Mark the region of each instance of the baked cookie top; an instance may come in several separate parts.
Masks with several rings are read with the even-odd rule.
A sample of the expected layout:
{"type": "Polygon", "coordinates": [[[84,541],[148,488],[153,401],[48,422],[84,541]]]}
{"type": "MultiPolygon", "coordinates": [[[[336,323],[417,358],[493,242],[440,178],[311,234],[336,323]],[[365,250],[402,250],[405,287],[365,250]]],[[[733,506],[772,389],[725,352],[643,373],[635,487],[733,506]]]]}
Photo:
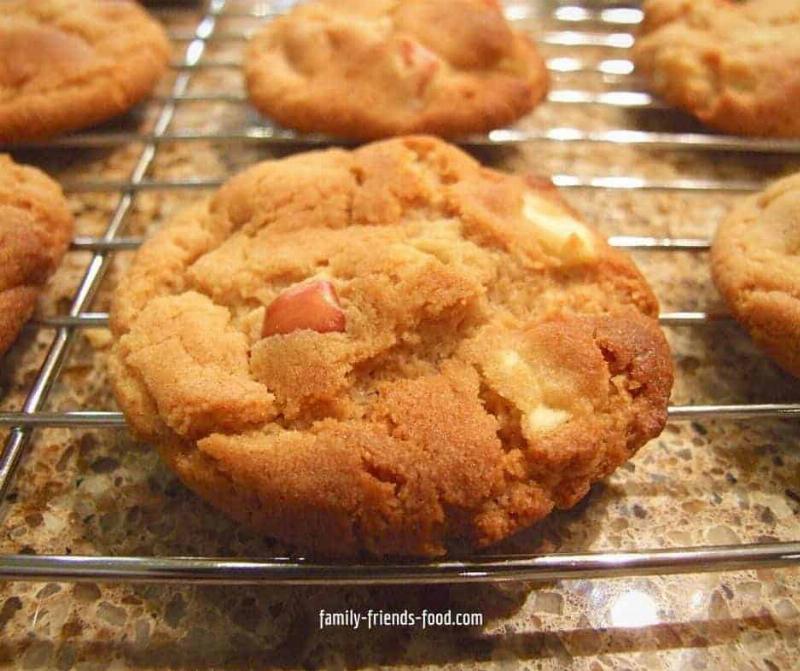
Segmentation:
{"type": "Polygon", "coordinates": [[[800,117],[797,113],[797,102],[800,98],[800,3],[796,0],[750,0],[743,2],[724,0],[647,0],[644,4],[645,20],[633,50],[636,68],[647,77],[654,91],[672,104],[684,108],[705,123],[728,133],[761,136],[800,137],[800,117]]]}
{"type": "Polygon", "coordinates": [[[169,55],[169,45],[162,27],[134,2],[95,0],[12,0],[3,3],[0,15],[0,142],[43,138],[62,132],[81,128],[104,121],[127,110],[149,93],[165,70],[169,55]]]}
{"type": "Polygon", "coordinates": [[[528,112],[546,94],[547,76],[543,60],[529,39],[509,27],[496,0],[323,0],[298,6],[287,15],[269,22],[248,46],[244,67],[250,98],[257,108],[284,126],[307,132],[321,132],[352,138],[369,139],[416,132],[453,136],[487,131],[509,123],[528,112]]]}
{"type": "Polygon", "coordinates": [[[761,193],[747,198],[733,210],[719,226],[713,242],[711,255],[713,279],[733,314],[745,327],[756,342],[778,363],[791,373],[800,377],[800,172],[775,182],[761,193]]]}
{"type": "Polygon", "coordinates": [[[34,310],[38,293],[63,256],[72,237],[73,219],[59,185],[39,170],[14,163],[7,155],[0,154],[0,355],[7,351],[34,310]]]}
{"type": "Polygon", "coordinates": [[[236,518],[268,534],[315,552],[436,555],[453,539],[483,547],[543,518],[554,507],[568,507],[663,428],[672,377],[670,353],[656,321],[657,301],[629,257],[611,247],[562,203],[550,185],[485,169],[462,151],[433,138],[413,137],[379,142],[351,152],[335,149],[261,163],[230,179],[213,198],[180,214],[141,248],[113,300],[111,373],[118,402],[136,433],[159,446],[163,455],[189,486],[236,518]]]}

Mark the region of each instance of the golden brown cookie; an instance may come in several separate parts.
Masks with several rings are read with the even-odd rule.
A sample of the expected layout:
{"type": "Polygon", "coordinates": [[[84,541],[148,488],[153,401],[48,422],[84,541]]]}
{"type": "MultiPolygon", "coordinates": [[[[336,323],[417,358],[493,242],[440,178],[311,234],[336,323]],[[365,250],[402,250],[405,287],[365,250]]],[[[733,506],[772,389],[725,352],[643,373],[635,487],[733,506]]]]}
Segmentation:
{"type": "Polygon", "coordinates": [[[72,236],[73,220],[60,187],[43,173],[36,169],[14,163],[8,156],[0,154],[0,355],[7,351],[34,310],[39,292],[64,255],[72,236]]]}
{"type": "Polygon", "coordinates": [[[733,210],[719,226],[713,242],[711,255],[713,279],[734,316],[747,330],[755,342],[786,370],[800,377],[800,173],[775,182],[763,192],[747,198],[733,210]]]}
{"type": "Polygon", "coordinates": [[[0,12],[0,142],[43,138],[99,123],[126,111],[150,93],[165,70],[169,55],[169,45],[162,27],[134,2],[99,0],[13,0],[4,3],[0,12]]]}
{"type": "Polygon", "coordinates": [[[796,0],[748,0],[742,3],[723,0],[647,0],[644,4],[645,19],[633,51],[637,71],[645,75],[654,91],[671,104],[683,108],[708,125],[728,133],[759,136],[800,137],[800,116],[797,111],[800,94],[800,3],[796,0]]]}
{"type": "Polygon", "coordinates": [[[285,16],[269,22],[247,47],[244,70],[250,97],[256,108],[284,126],[307,132],[321,132],[350,138],[369,139],[414,132],[431,133],[450,137],[486,131],[508,124],[531,110],[546,95],[547,75],[544,63],[530,39],[510,29],[495,0],[323,0],[300,6],[285,16]]]}
{"type": "Polygon", "coordinates": [[[672,378],[670,352],[656,321],[657,301],[629,256],[613,249],[564,205],[550,185],[488,170],[457,149],[433,138],[411,137],[375,143],[351,152],[337,149],[261,163],[230,179],[213,198],[182,213],[143,246],[115,294],[111,320],[114,337],[111,370],[116,397],[134,432],[154,444],[188,486],[238,520],[299,547],[323,554],[438,555],[453,541],[489,545],[584,497],[592,482],[609,474],[663,428],[672,378]]]}

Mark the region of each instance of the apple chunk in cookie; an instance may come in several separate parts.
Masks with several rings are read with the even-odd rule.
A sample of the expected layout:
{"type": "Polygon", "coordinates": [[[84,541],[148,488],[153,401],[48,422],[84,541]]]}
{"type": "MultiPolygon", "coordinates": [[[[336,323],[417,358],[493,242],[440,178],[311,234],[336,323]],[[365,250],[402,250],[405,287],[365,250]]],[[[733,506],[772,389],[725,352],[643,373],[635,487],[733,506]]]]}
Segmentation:
{"type": "Polygon", "coordinates": [[[314,280],[291,287],[279,295],[267,308],[263,322],[262,333],[264,337],[279,334],[286,334],[303,329],[308,329],[318,333],[341,332],[345,330],[346,322],[345,314],[340,305],[334,286],[327,280],[314,280]]]}
{"type": "Polygon", "coordinates": [[[657,322],[658,304],[630,257],[612,247],[562,202],[552,186],[489,170],[458,149],[431,137],[408,137],[366,145],[353,151],[334,149],[260,163],[232,178],[213,196],[172,221],[143,245],[115,296],[111,317],[114,344],[110,360],[116,397],[134,432],[156,445],[167,463],[191,489],[247,526],[309,552],[327,555],[442,555],[454,542],[484,548],[536,522],[555,509],[574,505],[596,480],[609,474],[663,429],[672,377],[670,351],[657,322]]]}
{"type": "Polygon", "coordinates": [[[425,90],[442,66],[442,61],[434,52],[428,49],[418,41],[411,38],[402,38],[399,43],[399,51],[403,64],[408,70],[412,77],[416,79],[416,91],[419,96],[423,95],[425,90]]]}

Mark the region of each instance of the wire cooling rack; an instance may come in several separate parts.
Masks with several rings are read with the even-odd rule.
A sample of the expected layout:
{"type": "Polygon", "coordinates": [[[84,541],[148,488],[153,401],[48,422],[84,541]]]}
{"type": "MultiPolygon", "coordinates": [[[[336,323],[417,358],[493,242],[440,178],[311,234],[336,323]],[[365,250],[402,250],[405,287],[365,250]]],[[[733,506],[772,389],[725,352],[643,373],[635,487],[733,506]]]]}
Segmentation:
{"type": "MultiPolygon", "coordinates": [[[[182,60],[171,64],[177,73],[168,96],[157,96],[148,104],[157,106],[156,120],[150,133],[90,131],[67,136],[33,147],[87,148],[112,147],[137,142],[143,146],[128,180],[83,180],[64,185],[68,190],[119,194],[103,236],[74,238],[71,249],[92,252],[91,260],[73,298],[67,314],[38,319],[37,327],[55,329],[55,337],[19,412],[0,412],[0,426],[11,427],[0,457],[0,500],[5,500],[33,431],[38,427],[65,427],[77,429],[126,426],[121,413],[89,409],[64,412],[42,411],[67,357],[77,329],[107,325],[107,314],[89,311],[115,252],[137,248],[142,239],[122,236],[137,193],[146,190],[170,190],[215,187],[222,180],[197,178],[176,180],[151,179],[147,176],[162,144],[200,141],[310,145],[331,143],[330,137],[302,135],[264,123],[224,133],[187,131],[174,127],[175,114],[183,103],[223,102],[246,105],[245,96],[235,93],[191,93],[189,84],[200,69],[239,68],[238,60],[213,60],[207,53],[212,45],[249,39],[249,31],[227,32],[218,28],[222,19],[268,19],[284,11],[291,2],[243,4],[234,0],[207,0],[198,23],[191,32],[171,32],[172,41],[184,47],[182,60]]],[[[0,555],[0,578],[26,580],[183,582],[202,583],[369,584],[568,579],[773,568],[800,564],[800,543],[788,542],[573,554],[486,556],[456,561],[430,562],[320,563],[298,558],[236,559],[124,556],[0,555]]],[[[635,26],[643,18],[637,5],[603,4],[593,7],[559,4],[549,21],[562,29],[537,35],[543,44],[573,47],[574,56],[549,59],[548,68],[557,80],[558,73],[595,73],[614,89],[597,91],[554,87],[548,102],[566,105],[594,105],[641,109],[665,109],[665,105],[637,86],[627,51],[633,43],[635,26]],[[601,47],[615,56],[597,61],[579,57],[583,47],[601,47]]],[[[800,141],[744,138],[701,133],[652,132],[624,128],[595,132],[566,127],[536,131],[508,128],[463,140],[465,145],[508,145],[537,141],[635,145],[679,150],[724,151],[800,155],[800,141]]],[[[759,182],[699,179],[653,180],[620,176],[586,178],[568,174],[552,175],[555,185],[566,188],[657,190],[683,192],[748,192],[763,187],[759,182]]],[[[800,420],[800,403],[732,405],[685,405],[669,407],[669,420],[786,418],[800,420]]],[[[708,239],[616,236],[609,241],[620,248],[656,251],[707,251],[708,239]]],[[[659,316],[663,325],[691,327],[730,317],[702,312],[671,312],[659,316]]],[[[534,14],[531,3],[518,2],[505,5],[509,20],[523,22],[534,14]]]]}

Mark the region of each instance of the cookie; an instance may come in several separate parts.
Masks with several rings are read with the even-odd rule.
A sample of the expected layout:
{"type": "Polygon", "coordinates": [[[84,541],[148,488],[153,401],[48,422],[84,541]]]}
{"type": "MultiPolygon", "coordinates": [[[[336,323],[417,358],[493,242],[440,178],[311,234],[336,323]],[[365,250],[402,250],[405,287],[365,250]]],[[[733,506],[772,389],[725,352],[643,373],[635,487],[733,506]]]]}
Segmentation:
{"type": "Polygon", "coordinates": [[[612,248],[563,203],[550,184],[488,170],[460,150],[432,137],[409,137],[374,143],[351,152],[334,148],[261,163],[232,178],[211,198],[178,215],[142,247],[115,293],[111,317],[114,342],[109,364],[115,395],[134,433],[157,446],[166,461],[190,488],[240,522],[301,549],[324,555],[439,555],[453,545],[487,546],[584,497],[593,481],[606,476],[663,429],[672,378],[670,352],[657,322],[657,300],[629,257],[612,248]]]}
{"type": "Polygon", "coordinates": [[[647,0],[644,4],[645,20],[632,52],[636,69],[648,79],[653,90],[671,104],[684,109],[706,124],[727,133],[758,136],[800,137],[800,117],[797,113],[797,102],[800,98],[800,2],[783,0],[752,0],[741,2],[722,0],[647,0]]]}
{"type": "Polygon", "coordinates": [[[735,208],[719,226],[712,244],[711,256],[713,280],[733,315],[745,328],[754,340],[768,355],[789,372],[800,378],[800,173],[776,181],[761,193],[747,198],[735,208]]]}
{"type": "Polygon", "coordinates": [[[7,351],[34,310],[39,292],[60,261],[67,249],[73,233],[73,219],[60,187],[45,174],[34,168],[16,164],[8,156],[0,154],[0,355],[7,351]]]}
{"type": "Polygon", "coordinates": [[[430,133],[448,137],[485,132],[508,124],[530,111],[545,95],[548,81],[544,62],[529,38],[511,30],[495,0],[323,0],[299,6],[287,15],[269,22],[247,47],[244,69],[250,100],[259,110],[284,126],[306,132],[319,132],[356,139],[373,139],[407,133],[430,133]]]}
{"type": "Polygon", "coordinates": [[[165,70],[169,55],[169,45],[162,27],[134,2],[93,0],[13,0],[4,3],[0,15],[0,141],[8,142],[44,138],[100,123],[126,111],[150,93],[165,70]]]}

